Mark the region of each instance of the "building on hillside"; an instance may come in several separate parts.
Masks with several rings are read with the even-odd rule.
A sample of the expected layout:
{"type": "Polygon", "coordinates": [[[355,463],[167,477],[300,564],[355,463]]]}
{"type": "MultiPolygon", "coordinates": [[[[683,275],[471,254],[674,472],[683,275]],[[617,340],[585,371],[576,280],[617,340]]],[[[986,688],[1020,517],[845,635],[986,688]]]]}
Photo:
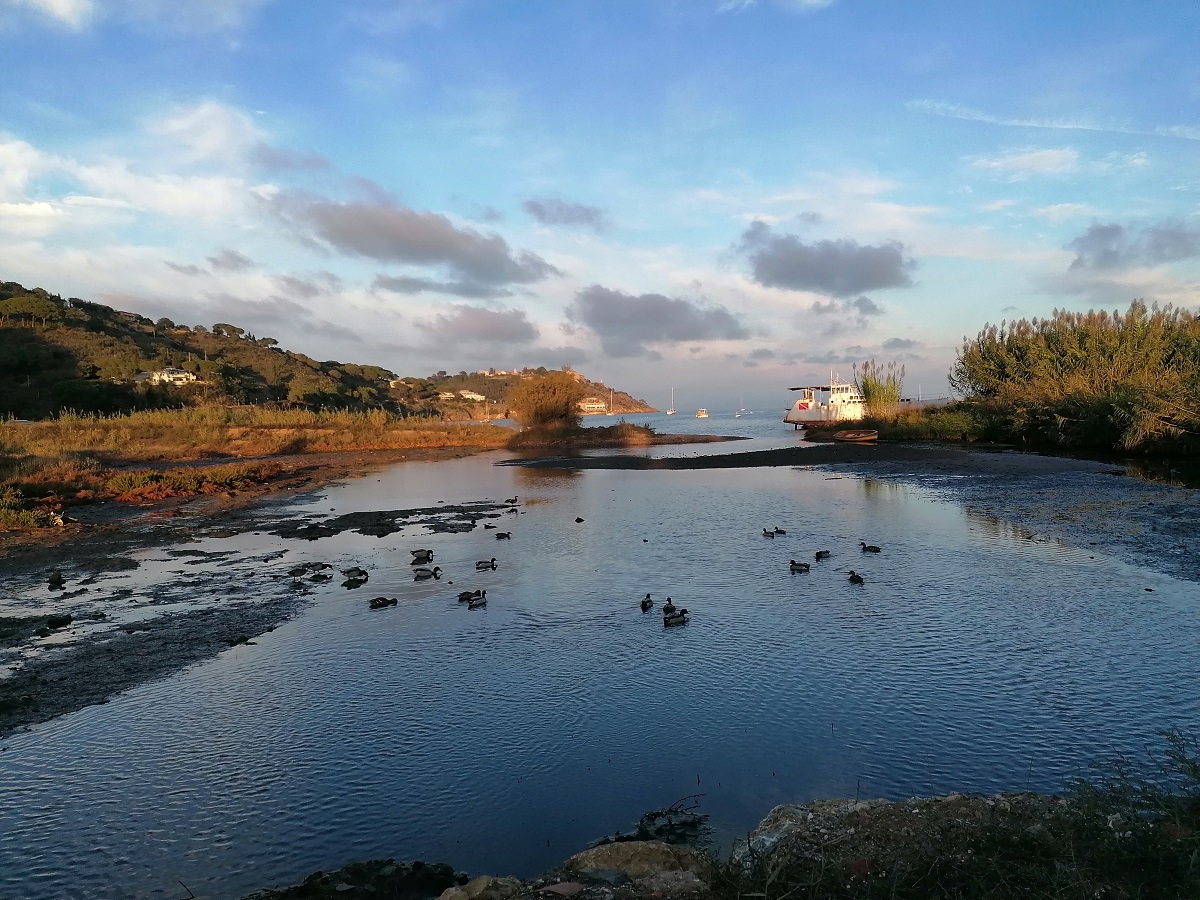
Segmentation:
{"type": "Polygon", "coordinates": [[[607,404],[603,399],[595,397],[586,397],[578,402],[579,411],[583,414],[603,414],[607,412],[607,404]]]}
{"type": "Polygon", "coordinates": [[[440,400],[453,400],[457,398],[454,392],[442,392],[438,394],[440,400]]]}
{"type": "Polygon", "coordinates": [[[163,383],[170,384],[181,384],[197,382],[201,380],[194,373],[174,367],[167,367],[161,370],[152,372],[140,372],[134,378],[134,382],[149,382],[157,384],[163,383]]]}
{"type": "Polygon", "coordinates": [[[458,393],[462,398],[476,402],[482,402],[487,399],[485,396],[473,391],[465,390],[460,390],[458,393]]]}

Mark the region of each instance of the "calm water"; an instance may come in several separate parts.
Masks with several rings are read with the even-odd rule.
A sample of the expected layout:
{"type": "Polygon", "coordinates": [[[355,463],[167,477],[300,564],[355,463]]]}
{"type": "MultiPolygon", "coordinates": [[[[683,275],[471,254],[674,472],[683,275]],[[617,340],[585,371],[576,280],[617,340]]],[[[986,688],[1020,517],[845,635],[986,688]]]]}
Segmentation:
{"type": "MultiPolygon", "coordinates": [[[[408,464],[327,490],[303,507],[314,514],[521,496],[523,513],[500,518],[515,538],[497,543],[489,531],[432,536],[415,527],[382,539],[346,534],[312,543],[252,534],[188,545],[232,554],[190,569],[193,577],[288,568],[305,559],[362,565],[372,573],[366,588],[320,587],[303,616],[210,662],[4,741],[0,761],[0,897],[178,897],[180,879],[201,898],[229,898],[367,857],[440,859],[472,872],[535,874],[651,809],[699,791],[722,836],[744,833],[776,803],[832,796],[905,796],[963,790],[1056,789],[1093,759],[1154,744],[1157,728],[1200,722],[1197,585],[1124,565],[1095,551],[1026,540],[1012,529],[902,484],[789,468],[700,472],[538,471],[492,465],[503,453],[438,464],[408,464]],[[647,591],[690,608],[693,622],[671,631],[636,605],[647,591]],[[447,575],[442,582],[413,583],[407,548],[432,546],[447,575]],[[787,564],[824,547],[834,554],[807,575],[791,575],[787,564]],[[454,601],[459,589],[486,587],[490,606],[470,612],[454,601]],[[365,600],[380,593],[400,597],[399,607],[369,612],[365,600]],[[500,569],[476,574],[472,562],[495,555],[500,569]],[[860,538],[885,547],[878,557],[859,554],[860,538]],[[845,581],[850,567],[866,575],[863,587],[845,581]],[[788,535],[767,540],[760,531],[778,524],[788,535]]],[[[670,426],[763,437],[721,449],[754,449],[797,440],[772,411],[753,424],[716,415],[702,424],[680,414],[670,426]]],[[[178,558],[155,549],[125,582],[135,590],[179,572],[178,558]]]]}

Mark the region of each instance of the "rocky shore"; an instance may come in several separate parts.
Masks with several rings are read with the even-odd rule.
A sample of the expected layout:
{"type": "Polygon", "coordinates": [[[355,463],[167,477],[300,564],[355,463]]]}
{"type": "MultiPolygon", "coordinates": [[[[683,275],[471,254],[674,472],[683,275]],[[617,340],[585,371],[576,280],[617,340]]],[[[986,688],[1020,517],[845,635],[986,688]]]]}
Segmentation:
{"type": "Polygon", "coordinates": [[[1200,878],[1187,863],[1196,843],[1194,815],[1186,824],[1160,810],[1142,817],[1113,805],[1113,796],[1059,797],[1020,793],[986,796],[956,794],[907,800],[824,800],[776,807],[730,854],[720,857],[693,847],[641,840],[605,843],[572,856],[560,866],[533,879],[486,875],[470,879],[444,866],[399,864],[392,860],[357,863],[335,872],[316,872],[299,885],[257,892],[245,900],[314,900],[345,897],[434,898],[441,900],[684,900],[688,898],[782,898],[1075,897],[1190,897],[1200,878]]]}

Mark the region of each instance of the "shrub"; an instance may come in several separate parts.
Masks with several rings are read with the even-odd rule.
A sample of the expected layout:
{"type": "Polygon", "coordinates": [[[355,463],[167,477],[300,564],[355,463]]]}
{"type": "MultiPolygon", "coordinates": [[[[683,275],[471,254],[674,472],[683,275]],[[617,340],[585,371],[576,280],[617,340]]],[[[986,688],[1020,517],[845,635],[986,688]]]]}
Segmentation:
{"type": "Polygon", "coordinates": [[[509,404],[513,417],[527,428],[544,429],[578,428],[581,420],[578,404],[585,394],[584,387],[568,372],[559,372],[526,379],[514,390],[509,400],[509,404]]]}

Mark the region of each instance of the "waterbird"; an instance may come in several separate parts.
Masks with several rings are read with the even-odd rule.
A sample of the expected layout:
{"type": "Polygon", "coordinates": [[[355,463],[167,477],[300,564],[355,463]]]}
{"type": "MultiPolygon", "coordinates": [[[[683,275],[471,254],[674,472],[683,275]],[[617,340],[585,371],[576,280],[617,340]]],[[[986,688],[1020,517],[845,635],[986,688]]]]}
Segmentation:
{"type": "Polygon", "coordinates": [[[432,578],[439,578],[442,571],[440,567],[435,566],[431,569],[423,567],[414,569],[413,573],[416,580],[422,580],[432,578]]]}
{"type": "Polygon", "coordinates": [[[369,600],[368,603],[370,609],[378,609],[390,606],[395,606],[398,602],[397,598],[377,597],[369,600]]]}
{"type": "Polygon", "coordinates": [[[689,616],[689,612],[685,607],[670,614],[664,613],[663,622],[665,627],[669,627],[686,624],[689,616]]]}
{"type": "Polygon", "coordinates": [[[481,595],[482,596],[471,598],[468,602],[468,609],[474,609],[486,606],[487,600],[485,596],[481,595]]]}
{"type": "Polygon", "coordinates": [[[653,606],[653,601],[650,594],[647,593],[644,599],[640,603],[641,610],[644,612],[650,610],[653,606]]]}
{"type": "Polygon", "coordinates": [[[664,616],[673,615],[677,610],[673,602],[671,597],[668,597],[663,607],[664,616]]]}
{"type": "Polygon", "coordinates": [[[48,584],[51,589],[61,589],[64,584],[64,577],[59,569],[53,569],[48,576],[48,584]]]}
{"type": "Polygon", "coordinates": [[[831,556],[831,551],[827,550],[820,550],[815,553],[815,559],[818,561],[826,559],[831,556]]]}
{"type": "Polygon", "coordinates": [[[496,569],[496,558],[494,557],[489,560],[480,560],[475,563],[475,567],[477,570],[496,569]]]}
{"type": "Polygon", "coordinates": [[[799,562],[794,559],[790,561],[790,571],[796,573],[808,573],[810,570],[810,564],[802,562],[799,562]]]}
{"type": "Polygon", "coordinates": [[[785,530],[775,526],[774,531],[774,535],[786,535],[787,532],[785,530]]]}
{"type": "Polygon", "coordinates": [[[774,538],[775,536],[775,532],[764,527],[762,531],[763,536],[774,538]]]}
{"type": "Polygon", "coordinates": [[[509,532],[498,532],[495,536],[497,540],[504,539],[511,539],[513,533],[509,532]]]}
{"type": "Polygon", "coordinates": [[[850,570],[849,574],[848,581],[853,584],[864,584],[864,579],[853,570],[850,570]]]}
{"type": "Polygon", "coordinates": [[[309,572],[308,567],[301,565],[293,568],[286,573],[294,579],[299,579],[309,572]]]}
{"type": "Polygon", "coordinates": [[[369,577],[369,573],[365,570],[356,566],[345,570],[341,570],[341,574],[349,579],[356,580],[361,579],[365,580],[369,577]]]}
{"type": "Polygon", "coordinates": [[[878,546],[873,545],[869,545],[860,540],[861,552],[880,553],[882,549],[878,546]]]}
{"type": "Polygon", "coordinates": [[[355,589],[361,587],[367,582],[367,578],[348,578],[343,582],[342,586],[347,589],[355,589]]]}
{"type": "Polygon", "coordinates": [[[458,594],[458,598],[459,602],[464,602],[485,597],[487,591],[478,589],[473,591],[463,591],[458,594]]]}
{"type": "Polygon", "coordinates": [[[513,498],[505,500],[504,503],[511,505],[516,504],[520,496],[514,496],[513,498]]]}
{"type": "Polygon", "coordinates": [[[497,528],[497,526],[492,524],[486,523],[485,522],[484,528],[485,530],[489,529],[493,529],[497,528]]]}
{"type": "Polygon", "coordinates": [[[584,519],[581,517],[576,517],[575,520],[576,523],[583,523],[584,519]]]}
{"type": "Polygon", "coordinates": [[[410,550],[410,553],[414,556],[423,556],[432,557],[434,552],[432,549],[419,549],[415,550],[410,550]]]}

